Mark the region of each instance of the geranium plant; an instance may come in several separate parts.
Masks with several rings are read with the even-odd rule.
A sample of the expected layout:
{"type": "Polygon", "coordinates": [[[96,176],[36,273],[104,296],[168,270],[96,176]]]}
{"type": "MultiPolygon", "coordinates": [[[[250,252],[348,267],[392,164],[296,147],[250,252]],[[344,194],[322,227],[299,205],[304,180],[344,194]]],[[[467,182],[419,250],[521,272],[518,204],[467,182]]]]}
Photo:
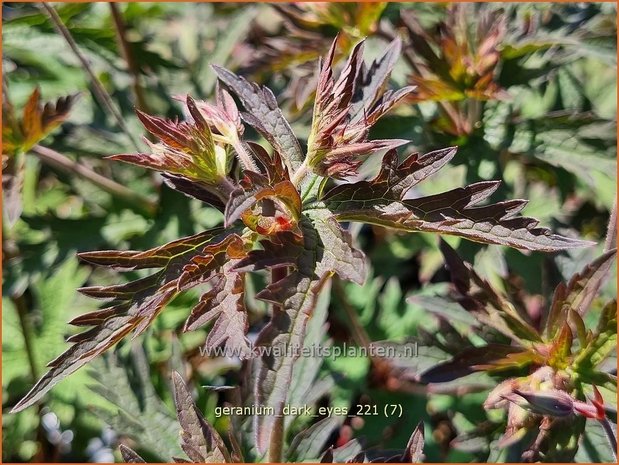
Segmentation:
{"type": "MultiPolygon", "coordinates": [[[[412,188],[438,171],[456,155],[456,147],[442,148],[425,154],[409,153],[401,157],[396,149],[409,143],[405,140],[374,140],[369,133],[375,122],[410,95],[414,88],[386,90],[402,44],[396,39],[381,57],[369,64],[363,62],[363,41],[355,46],[337,78],[333,64],[337,38],[320,64],[310,132],[305,145],[294,134],[270,90],[251,83],[222,67],[214,67],[220,82],[215,103],[183,98],[186,121],[170,120],[137,112],[144,126],[159,142],[148,142],[147,152],[115,155],[111,158],[162,172],[168,186],[221,210],[225,225],[145,251],[110,250],[81,253],[80,258],[89,264],[127,271],[153,269],[152,274],[124,284],[81,288],[82,294],[107,301],[101,309],[72,319],[71,325],[88,329],[69,338],[72,347],[48,364],[49,370],[14,408],[17,412],[39,401],[50,388],[124,338],[140,336],[173,298],[186,290],[205,284],[209,287],[189,313],[184,328],[187,332],[212,324],[206,342],[208,348],[222,347],[250,363],[254,404],[271,407],[276,414],[254,416],[255,447],[259,455],[281,462],[287,429],[282,414],[297,355],[285,351],[256,353],[256,347],[281,348],[303,345],[305,330],[322,288],[332,276],[362,284],[367,276],[365,254],[356,247],[345,224],[352,222],[369,223],[408,232],[420,231],[459,236],[477,242],[504,245],[524,250],[549,252],[590,245],[586,241],[555,235],[532,218],[520,216],[526,200],[487,201],[499,185],[493,181],[481,182],[426,197],[411,197],[412,188]],[[252,344],[247,337],[248,321],[245,300],[246,274],[269,269],[272,279],[256,297],[271,304],[271,319],[252,344]],[[351,181],[366,157],[384,152],[379,172],[372,179],[351,181]],[[245,127],[250,126],[269,143],[264,145],[245,139],[245,127]],[[240,111],[232,95],[236,96],[244,111],[240,111]]],[[[181,426],[198,422],[212,451],[220,441],[189,406],[181,381],[175,379],[181,426]]],[[[191,460],[208,459],[191,449],[195,431],[189,430],[182,434],[191,460]]],[[[226,462],[232,455],[222,452],[210,459],[226,462]]]]}

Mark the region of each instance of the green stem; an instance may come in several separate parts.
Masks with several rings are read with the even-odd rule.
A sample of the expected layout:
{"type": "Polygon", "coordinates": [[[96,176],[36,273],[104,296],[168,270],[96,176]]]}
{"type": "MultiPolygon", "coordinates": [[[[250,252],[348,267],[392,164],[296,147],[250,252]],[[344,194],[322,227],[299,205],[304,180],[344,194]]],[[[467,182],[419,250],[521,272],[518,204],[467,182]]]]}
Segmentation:
{"type": "Polygon", "coordinates": [[[100,104],[110,112],[116,121],[120,129],[126,134],[137,150],[140,150],[140,145],[128,128],[122,116],[114,104],[111,98],[95,74],[87,60],[80,50],[70,32],[54,8],[44,2],[40,5],[48,14],[58,32],[62,35],[69,46],[80,62],[90,79],[92,84],[94,93],[100,104]]]}
{"type": "Polygon", "coordinates": [[[93,171],[89,168],[72,160],[61,154],[51,149],[36,144],[30,151],[36,154],[41,161],[64,172],[77,175],[91,182],[102,189],[151,215],[155,214],[157,207],[156,203],[124,186],[93,171]]]}
{"type": "MultiPolygon", "coordinates": [[[[10,297],[14,305],[17,312],[24,341],[25,349],[30,367],[31,377],[35,383],[38,378],[38,372],[31,340],[31,334],[27,315],[28,313],[28,307],[22,292],[18,294],[14,293],[10,297]]],[[[2,233],[2,258],[3,266],[7,265],[9,260],[19,258],[19,250],[17,245],[3,222],[2,233]]]]}
{"type": "Polygon", "coordinates": [[[16,308],[24,341],[24,345],[27,356],[33,383],[37,381],[39,377],[38,371],[34,354],[34,349],[32,345],[31,333],[27,314],[28,312],[28,308],[23,294],[11,296],[11,300],[16,308]]]}

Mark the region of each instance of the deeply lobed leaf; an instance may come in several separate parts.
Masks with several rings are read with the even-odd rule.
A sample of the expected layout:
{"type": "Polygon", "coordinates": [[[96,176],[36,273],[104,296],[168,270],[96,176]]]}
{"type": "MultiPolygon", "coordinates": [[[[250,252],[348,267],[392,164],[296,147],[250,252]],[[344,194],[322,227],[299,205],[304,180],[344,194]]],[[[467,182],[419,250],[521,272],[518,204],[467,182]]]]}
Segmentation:
{"type": "Polygon", "coordinates": [[[549,341],[554,339],[561,328],[568,318],[571,310],[581,317],[586,313],[608,274],[616,255],[616,248],[605,253],[591,263],[586,265],[582,271],[573,275],[567,284],[561,283],[557,286],[545,326],[545,334],[549,341]]]}
{"type": "Polygon", "coordinates": [[[205,419],[202,413],[196,406],[182,378],[179,373],[174,372],[172,377],[174,386],[174,397],[178,419],[181,426],[181,446],[183,450],[194,463],[216,463],[231,462],[230,455],[222,439],[219,434],[205,419]]]}
{"type": "Polygon", "coordinates": [[[591,245],[591,242],[569,238],[551,233],[549,229],[537,226],[539,222],[532,218],[517,216],[526,204],[526,200],[512,200],[479,206],[480,202],[484,201],[498,188],[499,182],[491,181],[481,182],[435,195],[413,199],[405,199],[404,194],[418,182],[440,169],[455,152],[451,148],[422,155],[413,154],[397,166],[397,153],[391,151],[384,156],[382,169],[373,180],[339,185],[325,195],[325,201],[328,208],[335,213],[339,221],[357,221],[389,227],[410,232],[421,231],[460,236],[476,242],[504,245],[520,249],[550,252],[591,245]]]}
{"type": "Polygon", "coordinates": [[[336,39],[325,59],[320,62],[320,71],[313,112],[311,131],[308,140],[307,164],[318,174],[338,178],[354,175],[363,161],[361,157],[378,151],[392,149],[408,142],[404,140],[368,140],[369,129],[376,121],[414,89],[407,87],[395,92],[385,93],[384,86],[395,64],[395,58],[400,52],[400,42],[396,40],[390,46],[382,57],[371,65],[370,70],[366,72],[363,61],[363,42],[359,43],[353,50],[347,63],[336,81],[333,76],[333,62],[337,43],[336,39]],[[370,76],[370,72],[376,73],[370,76]]]}
{"type": "Polygon", "coordinates": [[[136,336],[142,333],[163,309],[178,293],[204,283],[211,283],[211,292],[203,296],[187,325],[194,328],[218,316],[221,320],[214,328],[214,333],[206,343],[238,345],[246,354],[250,349],[244,336],[247,324],[242,303],[242,290],[238,286],[240,278],[231,273],[224,277],[224,265],[231,259],[238,259],[244,252],[242,239],[232,230],[215,229],[178,240],[144,252],[126,251],[106,251],[83,253],[79,256],[92,264],[127,270],[151,268],[161,268],[154,274],[125,284],[82,288],[80,292],[92,297],[111,300],[104,308],[79,316],[70,322],[76,326],[92,326],[92,328],[67,339],[74,344],[48,365],[50,369],[12,410],[19,411],[34,403],[57,383],[132,332],[136,336]],[[229,292],[237,302],[237,306],[230,306],[228,301],[221,303],[218,297],[229,292]],[[230,287],[227,279],[232,279],[235,286],[230,287]]]}
{"type": "MultiPolygon", "coordinates": [[[[284,232],[261,242],[263,249],[249,252],[248,257],[239,263],[236,270],[249,271],[287,266],[292,268],[291,272],[259,293],[258,298],[275,304],[271,320],[259,335],[255,345],[271,347],[272,352],[266,352],[257,362],[257,376],[254,393],[257,404],[274,408],[275,415],[280,415],[286,400],[294,362],[299,354],[289,348],[302,347],[306,323],[324,282],[335,272],[343,278],[362,283],[365,278],[365,261],[362,253],[351,246],[348,234],[344,232],[328,210],[318,209],[306,212],[299,221],[302,237],[289,232],[284,232]]],[[[254,418],[258,453],[265,453],[276,420],[275,416],[265,415],[254,418]]]]}
{"type": "Polygon", "coordinates": [[[65,120],[78,97],[77,94],[62,97],[53,102],[49,102],[42,105],[40,90],[37,86],[33,91],[25,105],[21,122],[16,116],[13,108],[8,101],[8,96],[4,95],[3,110],[3,140],[2,149],[3,155],[14,155],[17,151],[26,152],[45,137],[65,120]]]}
{"type": "Polygon", "coordinates": [[[265,87],[261,87],[221,67],[213,65],[214,70],[220,79],[241,101],[247,111],[242,117],[244,121],[256,129],[283,157],[289,172],[295,172],[300,166],[304,157],[300,145],[289,124],[284,117],[271,90],[265,87]]]}

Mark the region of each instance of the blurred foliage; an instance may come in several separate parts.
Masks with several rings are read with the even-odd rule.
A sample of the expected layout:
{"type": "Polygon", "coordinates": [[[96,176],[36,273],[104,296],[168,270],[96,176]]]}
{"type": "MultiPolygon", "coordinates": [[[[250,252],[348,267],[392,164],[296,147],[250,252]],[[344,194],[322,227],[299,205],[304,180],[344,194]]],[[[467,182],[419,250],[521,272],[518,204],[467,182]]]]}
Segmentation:
{"type": "MultiPolygon", "coordinates": [[[[236,385],[240,377],[238,360],[203,357],[199,351],[207,331],[185,334],[182,327],[190,296],[177,297],[142,339],[147,357],[128,342],[119,344],[118,352],[75,374],[50,393],[42,405],[11,416],[7,413],[44,369],[43,363],[62,352],[69,332],[67,320],[96,306],[75,291],[82,285],[106,285],[119,278],[78,263],[75,252],[99,249],[146,249],[222,223],[222,214],[165,186],[160,176],[103,158],[108,154],[135,152],[131,134],[144,134],[133,107],[169,117],[179,116],[181,107],[172,97],[187,93],[206,99],[214,94],[216,77],[208,65],[213,63],[236,69],[273,88],[297,136],[308,137],[310,122],[300,110],[311,105],[319,55],[324,55],[339,30],[349,49],[367,35],[366,51],[375,58],[396,35],[403,39],[403,56],[391,78],[397,85],[418,84],[418,94],[372,128],[372,138],[407,138],[420,153],[451,145],[460,146],[456,158],[429,182],[414,188],[415,194],[430,195],[467,182],[500,178],[504,181],[494,197],[530,199],[524,212],[563,234],[598,241],[596,247],[552,255],[531,254],[449,238],[450,245],[492,286],[518,300],[534,323],[539,325],[556,286],[601,255],[610,213],[616,197],[616,6],[611,3],[565,4],[277,4],[140,3],[118,4],[125,32],[120,33],[108,3],[58,3],[53,5],[126,125],[126,132],[98,97],[91,77],[38,4],[3,3],[3,375],[3,462],[120,460],[118,442],[129,443],[146,459],[169,460],[179,447],[169,376],[176,370],[198,386],[236,385]],[[81,167],[112,180],[157,203],[156,211],[146,212],[75,171],[67,173],[30,150],[34,142],[54,150],[81,167]],[[52,102],[80,93],[61,125],[23,123],[29,98],[52,102]],[[22,199],[13,223],[8,217],[7,181],[22,199]]],[[[364,449],[400,449],[421,419],[427,427],[425,454],[428,461],[517,461],[519,451],[497,448],[505,413],[483,409],[483,402],[502,377],[480,372],[433,390],[397,377],[381,361],[362,357],[343,357],[303,368],[313,375],[307,385],[292,386],[296,396],[317,405],[339,406],[403,404],[402,419],[367,416],[343,419],[323,441],[341,461],[356,455],[364,442],[364,449]]],[[[363,286],[335,282],[330,302],[323,302],[325,325],[316,323],[311,340],[329,340],[331,344],[419,340],[419,355],[400,368],[417,372],[450,358],[447,348],[464,339],[478,346],[495,335],[471,330],[471,316],[453,301],[437,239],[429,234],[404,234],[372,226],[350,228],[370,259],[372,275],[363,286]],[[438,335],[442,348],[423,345],[430,335],[438,335]]],[[[575,461],[609,461],[604,435],[597,426],[588,427],[575,461]]],[[[228,400],[226,391],[196,389],[196,405],[220,432],[227,431],[229,419],[213,417],[213,408],[228,400]]],[[[616,271],[614,267],[584,323],[593,328],[605,302],[616,297],[616,271]]],[[[264,326],[267,309],[248,292],[250,338],[264,326]]],[[[299,434],[316,420],[300,417],[290,427],[299,434]]],[[[600,368],[616,375],[616,359],[612,353],[600,368]]],[[[371,176],[379,165],[369,162],[361,168],[361,176],[371,176]]],[[[233,425],[251,436],[251,424],[233,425]]],[[[247,287],[262,288],[259,277],[247,287]]],[[[614,395],[601,391],[608,405],[614,395]]]]}

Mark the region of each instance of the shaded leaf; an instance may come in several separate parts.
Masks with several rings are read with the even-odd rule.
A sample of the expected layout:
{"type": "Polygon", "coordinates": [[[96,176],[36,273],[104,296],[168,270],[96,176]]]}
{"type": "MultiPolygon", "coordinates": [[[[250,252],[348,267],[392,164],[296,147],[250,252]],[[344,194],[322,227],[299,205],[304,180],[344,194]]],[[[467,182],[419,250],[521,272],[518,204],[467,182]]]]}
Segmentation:
{"type": "Polygon", "coordinates": [[[119,447],[123,460],[127,463],[146,463],[137,453],[127,446],[122,443],[119,447]]]}
{"type": "Polygon", "coordinates": [[[559,284],[555,290],[551,307],[545,327],[545,335],[550,340],[554,339],[558,331],[567,319],[571,310],[582,316],[586,313],[608,274],[616,255],[616,249],[607,252],[589,264],[585,266],[583,270],[573,275],[566,286],[564,283],[559,284]]]}
{"type": "Polygon", "coordinates": [[[341,419],[336,416],[329,416],[315,423],[308,428],[302,431],[295,436],[287,452],[287,460],[294,462],[298,462],[318,459],[325,444],[333,431],[341,423],[341,419]]]}
{"type": "Polygon", "coordinates": [[[221,198],[212,192],[212,191],[208,186],[196,181],[181,176],[165,173],[163,175],[164,182],[170,187],[186,195],[186,196],[194,198],[210,205],[222,212],[224,211],[225,205],[221,198]]]}
{"type": "Polygon", "coordinates": [[[97,383],[88,387],[92,392],[110,402],[115,408],[91,407],[96,415],[108,424],[117,434],[130,437],[137,442],[139,446],[156,454],[159,460],[164,461],[169,459],[170,454],[180,454],[181,450],[178,441],[179,423],[168,407],[156,393],[150,377],[150,366],[143,349],[136,344],[132,344],[130,355],[122,357],[117,353],[108,353],[93,362],[88,372],[97,383]]]}
{"type": "Polygon", "coordinates": [[[424,425],[421,421],[415,428],[410,438],[403,455],[401,461],[409,463],[421,463],[424,458],[424,425]]]}
{"type": "Polygon", "coordinates": [[[473,314],[482,322],[490,326],[518,343],[523,347],[530,347],[532,342],[541,342],[541,338],[536,329],[525,319],[525,315],[515,307],[501,294],[492,288],[489,283],[481,278],[470,265],[462,261],[455,251],[446,242],[441,240],[440,247],[451,275],[451,279],[458,293],[457,299],[461,306],[473,314]]]}
{"type": "Polygon", "coordinates": [[[179,373],[174,372],[172,376],[174,387],[174,396],[178,419],[181,426],[181,446],[184,451],[191,460],[196,463],[215,463],[230,462],[230,455],[223,441],[215,429],[207,422],[202,414],[195,404],[182,378],[179,373]]]}
{"type": "Polygon", "coordinates": [[[523,351],[522,348],[496,344],[489,344],[481,347],[473,347],[460,352],[448,362],[441,363],[422,373],[418,378],[419,382],[426,383],[439,383],[448,382],[470,374],[476,371],[491,371],[522,366],[536,362],[536,357],[534,353],[523,351]]]}

